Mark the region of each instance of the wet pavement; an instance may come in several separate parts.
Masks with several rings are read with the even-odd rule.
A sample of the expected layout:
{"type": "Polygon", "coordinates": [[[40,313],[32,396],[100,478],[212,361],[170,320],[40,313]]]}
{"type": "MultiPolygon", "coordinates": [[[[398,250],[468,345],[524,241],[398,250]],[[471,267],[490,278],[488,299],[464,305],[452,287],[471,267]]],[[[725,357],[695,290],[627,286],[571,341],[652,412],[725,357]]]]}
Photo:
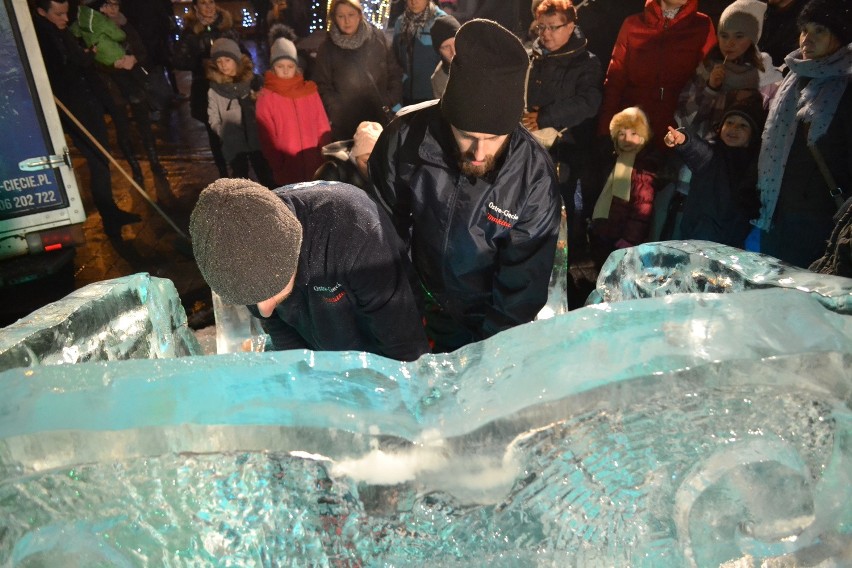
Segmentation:
{"type": "MultiPolygon", "coordinates": [[[[187,238],[189,215],[200,191],[217,178],[204,126],[189,116],[189,100],[180,96],[153,125],[159,157],[168,175],[158,177],[153,174],[140,144],[136,144],[136,153],[145,175],[144,188],[149,197],[172,222],[167,220],[139,194],[130,181],[113,164],[112,169],[113,192],[120,208],[140,214],[142,222],[123,227],[121,240],[107,237],[88,190],[88,174],[84,159],[70,146],[74,168],[87,216],[83,226],[86,244],[77,247],[72,266],[66,266],[34,281],[2,289],[4,300],[0,318],[0,325],[6,325],[40,307],[90,283],[141,272],[168,279],[174,283],[193,326],[198,327],[212,323],[210,293],[191,255],[191,247],[187,238]]],[[[188,73],[178,71],[178,82],[181,92],[188,93],[190,78],[188,73]]],[[[130,171],[117,149],[113,135],[112,154],[129,175],[130,171]]]]}

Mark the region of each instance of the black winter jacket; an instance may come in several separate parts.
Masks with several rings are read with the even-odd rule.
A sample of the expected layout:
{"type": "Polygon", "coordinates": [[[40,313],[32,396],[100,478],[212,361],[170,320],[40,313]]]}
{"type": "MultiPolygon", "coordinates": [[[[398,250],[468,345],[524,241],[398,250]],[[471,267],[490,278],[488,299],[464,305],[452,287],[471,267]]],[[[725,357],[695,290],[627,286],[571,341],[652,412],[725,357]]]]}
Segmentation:
{"type": "Polygon", "coordinates": [[[546,301],[550,275],[553,268],[561,205],[552,162],[547,153],[520,123],[511,134],[504,153],[487,179],[462,176],[457,163],[457,147],[449,124],[443,119],[438,101],[423,104],[399,116],[382,132],[371,155],[369,167],[378,198],[389,212],[399,234],[409,245],[414,266],[429,299],[433,300],[460,326],[467,329],[474,339],[482,339],[516,325],[532,321],[546,301]]]}
{"type": "Polygon", "coordinates": [[[597,57],[586,50],[586,40],[577,27],[573,34],[563,49],[543,55],[538,49],[537,42],[533,52],[532,63],[528,82],[527,103],[528,109],[539,108],[538,123],[540,128],[552,127],[558,130],[567,128],[565,140],[570,143],[585,143],[586,139],[582,134],[591,135],[592,129],[590,124],[587,132],[580,133],[573,130],[580,125],[595,118],[602,100],[603,70],[597,57]]]}
{"type": "Polygon", "coordinates": [[[686,239],[706,240],[744,249],[744,240],[751,229],[750,220],[758,215],[760,203],[756,187],[757,181],[756,151],[750,148],[732,148],[717,140],[712,142],[690,135],[684,144],[676,146],[675,150],[693,173],[681,220],[681,238],[686,239]]]}
{"type": "Polygon", "coordinates": [[[318,48],[313,75],[330,122],[333,140],[352,139],[359,123],[363,121],[373,121],[385,125],[388,119],[383,107],[390,109],[400,103],[402,96],[402,71],[395,58],[382,31],[363,20],[361,26],[367,26],[370,36],[358,49],[344,49],[335,44],[330,34],[318,48]]]}
{"type": "MultiPolygon", "coordinates": [[[[303,239],[292,294],[276,308],[271,318],[261,318],[262,327],[270,335],[275,350],[304,349],[335,351],[352,350],[369,352],[399,360],[414,360],[429,350],[410,284],[410,268],[402,246],[388,218],[362,190],[346,184],[318,182],[285,186],[274,191],[294,213],[303,226],[303,239]]],[[[259,318],[256,306],[249,306],[249,310],[259,318]]]]}

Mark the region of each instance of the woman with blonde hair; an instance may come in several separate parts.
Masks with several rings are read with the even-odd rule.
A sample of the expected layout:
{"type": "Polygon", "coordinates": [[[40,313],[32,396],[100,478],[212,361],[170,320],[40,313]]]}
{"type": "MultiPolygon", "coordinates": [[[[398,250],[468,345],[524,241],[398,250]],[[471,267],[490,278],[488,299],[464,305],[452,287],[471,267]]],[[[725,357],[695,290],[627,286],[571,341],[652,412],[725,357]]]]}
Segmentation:
{"type": "Polygon", "coordinates": [[[363,121],[371,121],[386,125],[398,109],[402,94],[401,71],[391,51],[384,33],[366,20],[359,0],[333,0],[329,13],[330,26],[326,38],[318,49],[313,75],[330,121],[334,140],[352,139],[358,125],[363,121]]]}

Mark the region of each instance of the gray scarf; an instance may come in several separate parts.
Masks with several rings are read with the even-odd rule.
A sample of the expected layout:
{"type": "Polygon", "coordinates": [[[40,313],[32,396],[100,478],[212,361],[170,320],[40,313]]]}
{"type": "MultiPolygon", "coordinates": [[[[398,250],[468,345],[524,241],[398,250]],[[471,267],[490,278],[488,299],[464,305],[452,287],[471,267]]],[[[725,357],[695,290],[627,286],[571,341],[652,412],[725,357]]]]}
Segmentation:
{"type": "Polygon", "coordinates": [[[779,196],[787,160],[800,122],[808,124],[807,144],[812,146],[826,133],[833,120],[840,100],[852,76],[852,42],[828,57],[814,60],[802,60],[800,49],[786,56],[785,62],[791,71],[783,81],[771,105],[762,138],[762,144],[758,164],[759,176],[758,187],[761,197],[760,217],[753,223],[762,230],[769,230],[779,196]],[[811,79],[803,88],[799,87],[802,78],[811,79]]]}
{"type": "Polygon", "coordinates": [[[352,50],[358,49],[366,42],[370,35],[370,31],[367,26],[372,25],[365,19],[363,19],[354,35],[346,35],[342,33],[336,25],[332,25],[329,32],[332,42],[339,47],[343,49],[352,50]]]}
{"type": "Polygon", "coordinates": [[[400,33],[404,41],[411,42],[425,25],[429,21],[434,18],[437,11],[436,6],[430,1],[426,8],[418,14],[413,13],[407,6],[402,17],[402,23],[400,33]]]}

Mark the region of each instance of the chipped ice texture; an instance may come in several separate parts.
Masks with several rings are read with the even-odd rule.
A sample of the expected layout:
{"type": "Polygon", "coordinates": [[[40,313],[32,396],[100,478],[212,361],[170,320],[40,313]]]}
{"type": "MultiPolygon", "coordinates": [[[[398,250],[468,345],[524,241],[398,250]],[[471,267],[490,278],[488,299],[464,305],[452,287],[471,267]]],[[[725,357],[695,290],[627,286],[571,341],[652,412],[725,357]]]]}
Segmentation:
{"type": "Polygon", "coordinates": [[[826,306],[841,313],[852,314],[852,279],[817,274],[792,266],[772,257],[706,241],[665,241],[645,244],[613,252],[603,266],[595,289],[587,300],[587,304],[663,296],[676,293],[693,292],[727,293],[775,287],[810,292],[826,306]]]}
{"type": "Polygon", "coordinates": [[[0,370],[20,367],[131,359],[156,359],[203,353],[197,341],[187,326],[186,315],[172,281],[141,273],[126,277],[90,284],[0,330],[0,370]]]}
{"type": "Polygon", "coordinates": [[[453,353],[402,364],[369,354],[298,351],[90,363],[8,370],[0,376],[0,566],[648,566],[842,566],[852,551],[852,318],[827,309],[813,294],[776,289],[737,294],[687,294],[593,306],[516,328],[453,353]]]}

